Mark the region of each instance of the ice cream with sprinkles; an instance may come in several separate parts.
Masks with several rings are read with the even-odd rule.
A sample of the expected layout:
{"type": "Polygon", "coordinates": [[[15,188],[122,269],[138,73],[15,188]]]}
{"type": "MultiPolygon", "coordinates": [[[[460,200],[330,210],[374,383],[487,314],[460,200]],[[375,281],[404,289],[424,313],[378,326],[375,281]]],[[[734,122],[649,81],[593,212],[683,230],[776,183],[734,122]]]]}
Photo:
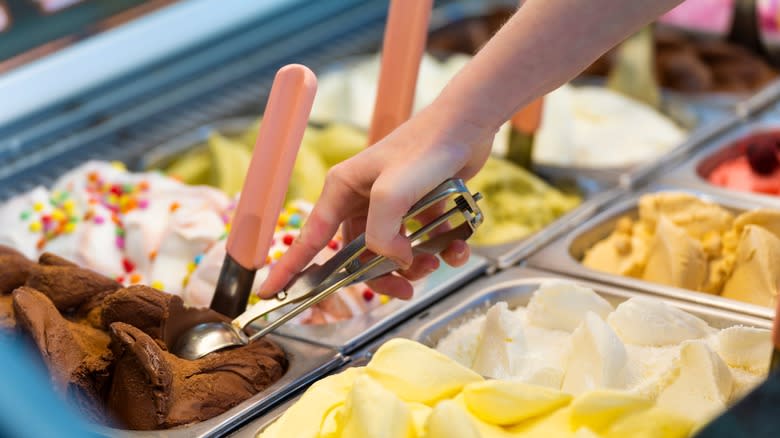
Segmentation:
{"type": "MultiPolygon", "coordinates": [[[[52,252],[117,280],[125,285],[142,284],[182,296],[187,305],[205,307],[209,305],[224,255],[226,239],[236,202],[217,189],[204,186],[190,186],[157,172],[135,173],[127,171],[121,163],[90,161],[63,175],[50,189],[39,187],[11,199],[0,207],[0,244],[12,246],[32,259],[46,251],[52,252]]],[[[350,287],[298,318],[302,323],[323,323],[347,319],[378,305],[383,301],[363,283],[350,287]]],[[[311,209],[311,205],[303,201],[293,201],[281,212],[265,268],[258,273],[255,288],[266,278],[268,267],[276,262],[296,238],[311,209]]],[[[342,245],[337,238],[319,256],[320,260],[330,258],[342,245]]]]}

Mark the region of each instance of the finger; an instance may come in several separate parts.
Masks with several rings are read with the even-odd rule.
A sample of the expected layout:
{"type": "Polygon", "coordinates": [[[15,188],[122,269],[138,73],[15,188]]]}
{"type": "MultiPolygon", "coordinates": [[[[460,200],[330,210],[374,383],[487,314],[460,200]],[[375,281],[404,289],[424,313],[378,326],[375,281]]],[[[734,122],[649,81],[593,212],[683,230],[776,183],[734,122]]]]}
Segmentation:
{"type": "Polygon", "coordinates": [[[367,282],[368,286],[373,290],[378,293],[405,300],[410,299],[413,295],[414,292],[413,287],[407,279],[397,276],[391,274],[380,277],[367,282]]]}
{"type": "Polygon", "coordinates": [[[293,242],[288,250],[278,261],[261,287],[259,296],[266,299],[285,287],[294,276],[306,267],[317,254],[329,243],[341,223],[345,219],[356,209],[361,207],[365,208],[365,203],[358,202],[359,195],[347,184],[343,182],[344,176],[336,172],[329,175],[320,198],[303,226],[299,235],[293,242]]]}
{"type": "Polygon", "coordinates": [[[450,243],[450,246],[440,253],[442,258],[449,266],[456,267],[461,266],[467,262],[470,256],[470,248],[467,243],[461,240],[457,240],[450,243]]]}
{"type": "Polygon", "coordinates": [[[366,245],[372,252],[386,256],[394,261],[404,269],[408,269],[412,262],[411,245],[407,238],[397,232],[404,216],[414,203],[446,179],[452,176],[455,171],[449,167],[451,165],[445,157],[438,157],[434,154],[426,159],[413,160],[414,165],[398,170],[388,169],[377,178],[371,190],[366,229],[366,245]]]}
{"type": "Polygon", "coordinates": [[[411,281],[419,280],[429,275],[437,269],[438,269],[440,264],[439,260],[436,256],[429,254],[422,254],[415,257],[414,261],[409,269],[400,271],[397,272],[405,278],[411,281]]]}

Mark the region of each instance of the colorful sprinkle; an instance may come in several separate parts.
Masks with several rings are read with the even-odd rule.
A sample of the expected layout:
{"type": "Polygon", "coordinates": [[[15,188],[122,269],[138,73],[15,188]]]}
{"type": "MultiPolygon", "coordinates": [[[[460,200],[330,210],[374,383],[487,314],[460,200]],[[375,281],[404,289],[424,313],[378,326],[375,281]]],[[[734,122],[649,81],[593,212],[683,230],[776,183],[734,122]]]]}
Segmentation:
{"type": "Polygon", "coordinates": [[[44,207],[43,203],[39,202],[35,202],[33,206],[33,210],[36,212],[40,212],[44,207]]]}
{"type": "Polygon", "coordinates": [[[282,256],[284,254],[282,251],[278,250],[276,252],[275,250],[272,256],[273,260],[279,260],[282,256]]]}
{"type": "Polygon", "coordinates": [[[130,277],[130,283],[133,284],[138,284],[141,280],[142,279],[140,275],[138,274],[132,274],[130,277]]]}
{"type": "Polygon", "coordinates": [[[150,261],[154,261],[156,259],[157,255],[157,251],[151,251],[148,255],[148,259],[149,257],[150,261]]]}
{"type": "Polygon", "coordinates": [[[385,295],[380,295],[380,302],[381,304],[385,304],[389,302],[391,299],[389,296],[385,295]]]}
{"type": "Polygon", "coordinates": [[[42,226],[41,222],[37,221],[34,221],[29,224],[29,230],[34,233],[36,233],[42,230],[42,226]]]}
{"type": "Polygon", "coordinates": [[[125,271],[125,272],[130,273],[134,271],[135,269],[135,264],[130,261],[130,260],[126,258],[122,260],[123,267],[125,271]]]}
{"type": "Polygon", "coordinates": [[[193,262],[189,262],[187,266],[187,272],[189,273],[191,273],[196,269],[197,265],[197,264],[193,262]]]}
{"type": "Polygon", "coordinates": [[[51,214],[51,219],[56,220],[54,221],[60,222],[64,221],[69,216],[67,215],[66,215],[65,211],[60,209],[55,209],[51,214]]]}
{"type": "Polygon", "coordinates": [[[259,296],[255,294],[250,294],[248,302],[250,305],[254,305],[258,303],[261,300],[259,296]]]}
{"type": "Polygon", "coordinates": [[[105,220],[102,216],[96,215],[93,218],[93,222],[98,225],[102,225],[105,221],[105,220]]]}
{"type": "Polygon", "coordinates": [[[73,222],[69,222],[63,226],[63,232],[66,234],[70,234],[74,232],[76,227],[76,224],[73,222]]]}
{"type": "Polygon", "coordinates": [[[123,237],[119,236],[117,236],[115,240],[115,245],[116,243],[117,248],[122,249],[126,248],[125,247],[125,241],[123,237]]]}
{"type": "Polygon", "coordinates": [[[195,256],[194,261],[195,264],[198,265],[202,262],[204,256],[203,254],[199,254],[195,256]]]}
{"type": "Polygon", "coordinates": [[[180,203],[175,201],[171,203],[169,209],[171,213],[172,213],[179,209],[180,207],[180,203]]]}
{"type": "Polygon", "coordinates": [[[289,220],[289,225],[293,227],[298,228],[301,226],[301,217],[298,213],[290,215],[289,220]]]}
{"type": "Polygon", "coordinates": [[[153,288],[159,290],[163,290],[164,288],[163,282],[156,280],[149,285],[153,288]]]}
{"type": "Polygon", "coordinates": [[[27,221],[30,218],[31,214],[29,211],[22,211],[20,215],[20,219],[23,221],[27,221]]]}
{"type": "Polygon", "coordinates": [[[119,161],[113,161],[110,163],[113,168],[114,168],[121,171],[126,171],[127,169],[124,163],[123,163],[119,161]]]}
{"type": "Polygon", "coordinates": [[[362,296],[365,301],[371,301],[374,297],[374,292],[367,288],[362,292],[362,296]]]}
{"type": "Polygon", "coordinates": [[[284,237],[283,235],[283,243],[288,246],[292,245],[294,238],[292,235],[288,234],[287,233],[284,237]]]}
{"type": "Polygon", "coordinates": [[[339,247],[339,243],[336,240],[332,240],[328,243],[327,247],[335,251],[336,249],[337,251],[339,247]]]}

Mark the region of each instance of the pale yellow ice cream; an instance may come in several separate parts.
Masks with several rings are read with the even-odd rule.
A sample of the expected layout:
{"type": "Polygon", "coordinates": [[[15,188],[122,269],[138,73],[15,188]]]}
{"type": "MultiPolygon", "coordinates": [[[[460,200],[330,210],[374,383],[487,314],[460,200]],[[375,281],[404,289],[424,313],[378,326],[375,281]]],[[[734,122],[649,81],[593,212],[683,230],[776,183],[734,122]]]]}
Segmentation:
{"type": "Polygon", "coordinates": [[[544,281],[533,294],[527,306],[510,309],[506,302],[497,302],[485,314],[474,316],[442,337],[436,345],[437,350],[485,377],[537,385],[578,397],[599,390],[627,391],[642,400],[656,400],[659,407],[667,407],[699,424],[705,423],[760,383],[767,373],[772,347],[769,330],[742,326],[735,326],[720,330],[708,325],[706,321],[658,299],[644,296],[632,297],[615,307],[592,290],[568,281],[544,281]]]}
{"type": "Polygon", "coordinates": [[[508,380],[486,380],[467,368],[439,353],[420,344],[404,339],[394,339],[382,346],[366,367],[350,369],[317,382],[283,415],[259,436],[267,438],[284,437],[308,438],[331,437],[441,438],[579,437],[623,437],[627,436],[688,437],[695,424],[691,419],[654,405],[652,400],[619,391],[591,391],[575,397],[554,389],[508,380]]]}
{"type": "Polygon", "coordinates": [[[617,223],[615,229],[607,238],[597,243],[585,253],[582,263],[589,268],[614,274],[632,277],[669,286],[722,295],[728,298],[766,306],[774,306],[780,284],[780,210],[760,209],[743,213],[736,217],[728,209],[686,193],[662,192],[641,197],[638,206],[638,218],[623,217],[617,223]]]}

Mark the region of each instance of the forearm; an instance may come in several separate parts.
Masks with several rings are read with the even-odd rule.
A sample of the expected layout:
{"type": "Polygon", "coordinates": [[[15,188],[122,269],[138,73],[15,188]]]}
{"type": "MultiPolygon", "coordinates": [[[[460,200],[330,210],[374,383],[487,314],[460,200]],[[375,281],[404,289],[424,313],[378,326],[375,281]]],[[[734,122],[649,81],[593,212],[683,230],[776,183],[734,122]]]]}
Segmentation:
{"type": "Polygon", "coordinates": [[[459,74],[455,76],[433,104],[436,110],[446,113],[453,127],[467,125],[475,126],[492,133],[516,111],[536,98],[549,92],[571,79],[609,49],[683,0],[528,0],[459,74]]]}

